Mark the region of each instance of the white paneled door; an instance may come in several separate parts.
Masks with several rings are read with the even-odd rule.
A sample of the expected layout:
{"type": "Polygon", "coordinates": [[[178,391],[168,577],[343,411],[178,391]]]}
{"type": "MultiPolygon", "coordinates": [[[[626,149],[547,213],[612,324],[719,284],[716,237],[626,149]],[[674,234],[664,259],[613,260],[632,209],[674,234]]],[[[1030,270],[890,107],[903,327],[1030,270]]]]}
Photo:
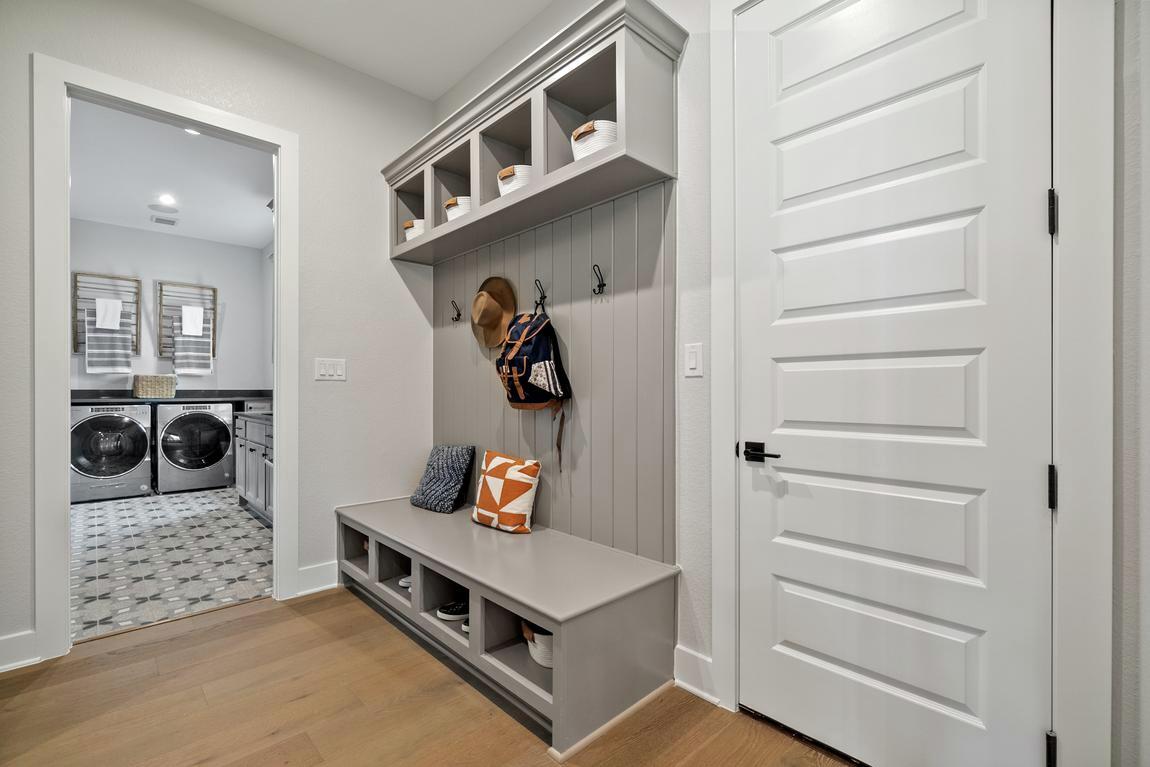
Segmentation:
{"type": "Polygon", "coordinates": [[[740,447],[780,456],[740,461],[740,703],[872,765],[885,767],[1041,765],[1051,706],[1051,514],[1047,507],[1046,474],[1051,454],[1051,248],[1046,209],[1051,163],[1049,0],[765,0],[735,15],[735,113],[740,447]]]}

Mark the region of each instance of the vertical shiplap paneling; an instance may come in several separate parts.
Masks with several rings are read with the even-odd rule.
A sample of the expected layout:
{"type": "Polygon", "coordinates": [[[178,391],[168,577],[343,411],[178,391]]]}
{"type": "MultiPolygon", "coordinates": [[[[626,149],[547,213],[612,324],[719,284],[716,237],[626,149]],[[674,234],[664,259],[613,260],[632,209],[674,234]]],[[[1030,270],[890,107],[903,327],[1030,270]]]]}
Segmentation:
{"type": "Polygon", "coordinates": [[[449,356],[449,345],[446,334],[447,307],[450,307],[447,297],[448,290],[447,283],[449,272],[446,264],[433,270],[433,297],[432,316],[434,345],[433,352],[433,437],[435,444],[445,443],[445,420],[447,415],[443,406],[451,390],[451,379],[448,367],[449,356]]]}
{"type": "MultiPolygon", "coordinates": [[[[462,320],[458,322],[452,322],[449,317],[448,323],[452,341],[451,358],[451,368],[454,376],[465,376],[471,372],[470,353],[464,335],[462,320]]],[[[448,428],[452,444],[467,444],[467,410],[465,397],[457,393],[450,408],[451,418],[448,428]]],[[[466,294],[466,268],[467,256],[451,261],[451,270],[452,298],[462,306],[461,302],[466,294]]]]}
{"type": "Polygon", "coordinates": [[[571,286],[570,331],[567,340],[569,355],[565,360],[567,373],[571,381],[573,394],[568,433],[566,437],[567,466],[571,476],[571,514],[570,533],[586,539],[591,539],[591,465],[590,442],[592,427],[591,377],[592,365],[591,342],[591,323],[592,299],[598,299],[591,292],[588,282],[580,279],[578,275],[590,273],[592,266],[591,231],[592,217],[590,209],[574,214],[571,218],[571,286]]]}
{"type": "Polygon", "coordinates": [[[435,267],[434,287],[435,441],[475,444],[478,453],[487,448],[541,460],[545,467],[535,513],[540,524],[662,561],[674,561],[674,222],[673,185],[655,185],[472,252],[435,267]],[[558,424],[549,413],[511,410],[493,368],[498,349],[481,349],[470,329],[470,306],[479,284],[490,275],[506,276],[515,288],[518,312],[531,312],[535,298],[534,278],[539,277],[549,296],[548,305],[575,397],[568,405],[561,474],[554,445],[558,424]],[[608,285],[603,296],[593,296],[592,264],[599,263],[608,285]],[[450,322],[452,297],[458,302],[464,315],[459,323],[450,322]]]}
{"type": "MultiPolygon", "coordinates": [[[[542,469],[537,499],[536,510],[540,524],[548,527],[552,527],[552,497],[554,480],[558,473],[552,435],[552,415],[550,410],[529,412],[529,420],[533,422],[534,430],[534,455],[541,461],[542,469]]],[[[549,312],[555,307],[552,258],[553,236],[553,224],[547,224],[534,230],[535,278],[541,282],[548,297],[546,308],[549,312]]]]}
{"type": "Polygon", "coordinates": [[[654,559],[662,559],[664,544],[664,440],[674,440],[674,434],[664,434],[664,388],[671,390],[674,382],[664,379],[665,341],[664,336],[663,188],[660,184],[637,192],[636,264],[637,368],[640,393],[637,400],[636,425],[637,474],[636,478],[637,554],[654,559]]]}
{"type": "Polygon", "coordinates": [[[494,375],[487,349],[475,340],[475,335],[470,325],[471,304],[481,284],[491,273],[491,247],[483,246],[477,252],[477,265],[476,282],[463,307],[464,317],[463,321],[467,324],[471,341],[470,345],[475,351],[475,362],[474,385],[471,393],[478,418],[474,445],[479,446],[493,446],[495,442],[495,434],[492,424],[492,412],[495,408],[490,392],[490,380],[484,380],[485,371],[494,375]]]}
{"type": "MultiPolygon", "coordinates": [[[[523,311],[530,311],[536,295],[534,287],[535,271],[535,231],[529,231],[519,235],[519,276],[520,284],[526,286],[527,297],[523,302],[523,311]]],[[[531,411],[518,411],[519,419],[519,435],[521,455],[538,458],[539,452],[535,437],[535,413],[531,411]]]]}
{"type": "Polygon", "coordinates": [[[612,289],[612,320],[614,348],[612,390],[613,546],[631,553],[637,553],[638,524],[636,486],[637,472],[637,314],[636,309],[637,195],[633,193],[616,199],[614,206],[612,289]]]}
{"type": "MultiPolygon", "coordinates": [[[[489,416],[491,421],[492,439],[491,444],[477,446],[477,453],[487,448],[502,452],[508,452],[505,421],[505,411],[509,410],[504,391],[496,373],[494,366],[500,350],[496,347],[484,349],[488,367],[479,373],[479,384],[481,388],[485,379],[487,383],[487,391],[490,404],[489,416]]],[[[491,247],[491,260],[489,276],[507,277],[505,257],[506,242],[495,242],[491,247]]]]}
{"type": "Polygon", "coordinates": [[[664,483],[663,506],[664,532],[663,561],[672,563],[676,561],[676,486],[675,391],[678,374],[676,309],[677,213],[676,188],[672,181],[659,186],[663,196],[663,298],[664,316],[663,325],[664,351],[665,355],[662,380],[664,416],[664,483]]]}
{"type": "MultiPolygon", "coordinates": [[[[564,218],[555,222],[552,228],[552,281],[549,290],[553,304],[550,313],[559,338],[559,354],[564,363],[570,359],[570,341],[574,330],[571,319],[572,310],[571,218],[564,218]]],[[[552,445],[558,440],[560,424],[564,424],[562,438],[562,453],[556,453],[555,460],[558,470],[552,473],[551,527],[566,533],[571,533],[571,452],[569,448],[571,436],[571,425],[567,422],[573,419],[573,403],[569,402],[564,407],[564,412],[552,422],[552,445]]]]}
{"type": "Polygon", "coordinates": [[[614,334],[612,307],[615,289],[613,265],[614,235],[614,203],[610,202],[592,208],[592,261],[599,264],[608,284],[606,291],[592,302],[591,321],[591,384],[589,394],[591,409],[590,457],[592,478],[591,501],[592,523],[591,540],[611,546],[613,542],[614,526],[612,406],[613,388],[614,334]]]}
{"type": "MultiPolygon", "coordinates": [[[[519,312],[528,311],[530,306],[530,282],[526,287],[520,278],[520,241],[518,236],[509,238],[505,242],[505,264],[506,276],[512,283],[515,289],[519,312]]],[[[512,409],[505,403],[503,408],[504,424],[504,452],[509,455],[522,456],[520,438],[520,415],[518,411],[512,409]]]]}
{"type": "MultiPolygon", "coordinates": [[[[476,380],[482,367],[483,349],[475,342],[470,323],[470,305],[481,281],[479,264],[482,252],[487,253],[490,249],[485,247],[465,255],[465,282],[464,291],[458,300],[463,316],[458,324],[461,341],[467,348],[468,366],[472,380],[476,380]]],[[[481,386],[473,385],[461,397],[467,409],[466,420],[466,437],[463,444],[477,445],[489,444],[489,403],[481,386]]],[[[473,482],[467,490],[467,501],[474,504],[476,488],[473,482]]],[[[474,477],[480,460],[473,459],[472,471],[474,477]]]]}

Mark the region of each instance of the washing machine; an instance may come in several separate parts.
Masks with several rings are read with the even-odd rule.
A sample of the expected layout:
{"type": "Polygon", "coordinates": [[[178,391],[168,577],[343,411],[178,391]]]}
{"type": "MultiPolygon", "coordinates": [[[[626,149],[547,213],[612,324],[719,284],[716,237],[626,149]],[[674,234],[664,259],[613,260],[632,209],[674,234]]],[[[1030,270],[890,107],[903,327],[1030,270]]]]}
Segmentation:
{"type": "Polygon", "coordinates": [[[166,493],[222,487],[234,484],[235,464],[233,429],[233,408],[231,403],[195,404],[156,404],[156,488],[159,493],[166,493]]]}
{"type": "Polygon", "coordinates": [[[151,406],[129,404],[125,405],[88,405],[71,407],[71,503],[147,495],[152,492],[151,427],[151,406]]]}

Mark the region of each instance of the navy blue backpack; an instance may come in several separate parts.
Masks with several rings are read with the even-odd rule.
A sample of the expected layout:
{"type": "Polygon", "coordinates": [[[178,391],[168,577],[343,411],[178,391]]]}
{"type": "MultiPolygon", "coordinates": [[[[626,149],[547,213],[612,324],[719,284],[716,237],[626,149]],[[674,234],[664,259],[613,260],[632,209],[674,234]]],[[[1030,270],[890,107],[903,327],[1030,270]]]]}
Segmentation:
{"type": "MultiPolygon", "coordinates": [[[[499,378],[504,387],[510,406],[515,409],[526,410],[551,409],[553,418],[562,411],[565,401],[571,398],[571,386],[563,365],[556,333],[547,312],[541,308],[534,313],[518,314],[510,324],[496,366],[499,378]]],[[[561,417],[556,443],[561,465],[563,428],[565,424],[565,411],[561,417]]]]}

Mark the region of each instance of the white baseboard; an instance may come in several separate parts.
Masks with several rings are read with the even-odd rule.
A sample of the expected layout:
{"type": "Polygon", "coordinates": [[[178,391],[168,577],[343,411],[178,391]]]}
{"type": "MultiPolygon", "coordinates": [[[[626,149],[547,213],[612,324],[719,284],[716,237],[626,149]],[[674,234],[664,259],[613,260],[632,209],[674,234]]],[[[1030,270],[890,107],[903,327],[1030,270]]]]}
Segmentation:
{"type": "Polygon", "coordinates": [[[675,649],[674,667],[675,671],[675,685],[680,688],[715,705],[720,703],[716,690],[713,674],[712,659],[696,651],[678,644],[675,649]]]}
{"type": "Polygon", "coordinates": [[[295,596],[301,596],[333,588],[339,584],[339,574],[337,561],[332,561],[300,568],[297,583],[297,588],[295,596]]]}
{"type": "Polygon", "coordinates": [[[37,651],[35,630],[29,629],[0,637],[0,673],[36,663],[42,659],[37,651]]]}

